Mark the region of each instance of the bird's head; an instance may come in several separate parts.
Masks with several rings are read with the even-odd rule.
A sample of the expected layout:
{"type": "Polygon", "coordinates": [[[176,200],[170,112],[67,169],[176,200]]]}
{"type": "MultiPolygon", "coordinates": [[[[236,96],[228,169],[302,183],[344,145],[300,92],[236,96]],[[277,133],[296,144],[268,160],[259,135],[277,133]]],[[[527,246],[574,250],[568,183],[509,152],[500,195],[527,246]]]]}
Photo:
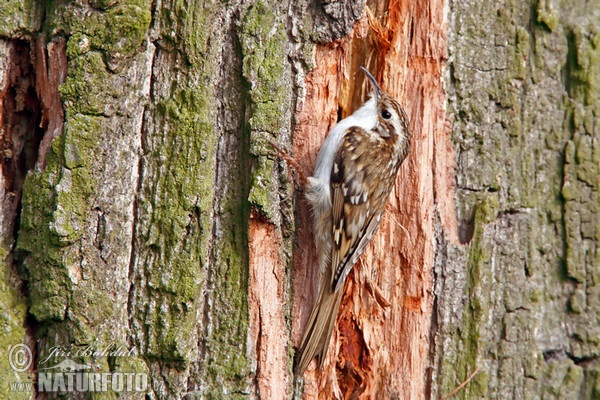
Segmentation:
{"type": "Polygon", "coordinates": [[[373,98],[375,101],[377,116],[377,122],[375,128],[383,139],[389,138],[400,139],[400,141],[405,141],[402,139],[410,140],[410,134],[408,124],[408,118],[404,110],[396,100],[382,90],[373,75],[365,68],[360,66],[370,82],[373,89],[373,98]]]}

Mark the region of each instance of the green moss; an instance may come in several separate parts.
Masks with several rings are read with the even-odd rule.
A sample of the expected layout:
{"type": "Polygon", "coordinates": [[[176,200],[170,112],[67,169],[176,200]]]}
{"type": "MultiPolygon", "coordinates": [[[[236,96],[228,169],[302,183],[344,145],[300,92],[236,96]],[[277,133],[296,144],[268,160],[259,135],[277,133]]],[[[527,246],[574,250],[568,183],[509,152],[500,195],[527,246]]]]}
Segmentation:
{"type": "Polygon", "coordinates": [[[18,288],[9,283],[14,282],[19,279],[12,273],[7,261],[8,251],[0,246],[0,268],[1,272],[0,287],[0,376],[4,377],[0,382],[0,398],[8,398],[10,393],[10,398],[21,399],[29,399],[31,394],[27,392],[9,392],[10,384],[14,382],[18,383],[31,384],[34,378],[27,372],[18,372],[13,369],[10,363],[11,359],[9,355],[14,346],[22,344],[26,334],[24,322],[27,315],[27,308],[25,299],[19,292],[18,288]],[[4,395],[8,397],[1,397],[4,395]]]}
{"type": "Polygon", "coordinates": [[[144,0],[135,0],[124,3],[116,2],[114,6],[106,7],[102,10],[98,9],[88,9],[87,4],[80,4],[64,1],[59,1],[52,4],[53,8],[47,11],[48,20],[46,25],[51,32],[65,31],[72,35],[80,37],[84,34],[89,40],[89,45],[92,50],[99,50],[113,55],[117,53],[121,56],[130,54],[141,45],[149,27],[151,19],[151,2],[144,0]]]}
{"type": "Polygon", "coordinates": [[[246,351],[246,336],[248,328],[248,241],[247,236],[249,211],[246,199],[238,196],[235,190],[224,199],[224,213],[231,217],[222,220],[226,227],[220,240],[219,251],[220,255],[216,265],[211,268],[211,275],[212,287],[219,288],[211,300],[214,311],[210,311],[213,320],[210,341],[205,342],[210,349],[204,368],[209,377],[206,381],[212,382],[207,393],[208,398],[220,398],[223,394],[223,379],[233,379],[233,385],[227,384],[231,389],[245,391],[250,371],[250,365],[246,351]]]}
{"type": "Polygon", "coordinates": [[[530,377],[537,380],[541,378],[545,364],[544,358],[542,354],[536,349],[529,349],[529,353],[525,359],[524,363],[525,371],[525,376],[530,377]]]}
{"type": "MultiPolygon", "coordinates": [[[[239,327],[248,318],[239,314],[228,324],[230,316],[224,310],[237,313],[248,308],[239,305],[237,299],[247,296],[247,291],[239,288],[241,271],[246,267],[240,255],[244,237],[220,238],[217,243],[220,261],[229,253],[229,243],[236,243],[235,251],[230,252],[238,256],[222,263],[208,265],[208,248],[213,232],[211,228],[215,175],[214,163],[219,136],[214,130],[212,121],[215,103],[211,89],[197,84],[205,81],[211,72],[207,71],[201,75],[179,76],[169,97],[158,101],[151,111],[159,127],[150,138],[146,149],[148,163],[146,167],[155,178],[147,182],[143,189],[141,209],[150,212],[140,211],[140,220],[145,221],[141,230],[143,245],[140,253],[147,272],[151,300],[156,306],[149,310],[144,324],[151,326],[145,355],[151,359],[178,362],[182,368],[196,359],[198,307],[202,307],[203,294],[201,290],[209,285],[204,272],[210,270],[215,287],[213,308],[220,313],[214,316],[220,329],[215,328],[202,339],[211,352],[218,355],[218,360],[211,360],[211,365],[226,372],[234,363],[231,349],[219,349],[221,341],[228,344],[240,342],[239,327]]],[[[239,234],[244,225],[238,223],[235,227],[222,227],[224,232],[234,231],[239,234]]],[[[233,214],[230,210],[223,210],[224,215],[230,216],[239,213],[240,207],[236,207],[233,214]]],[[[247,365],[244,352],[235,351],[240,355],[243,365],[247,365]]],[[[223,218],[222,223],[228,224],[228,218],[223,218]]]]}
{"type": "Polygon", "coordinates": [[[146,194],[144,198],[150,199],[156,197],[152,206],[149,229],[145,237],[145,246],[158,256],[147,267],[150,271],[148,283],[154,297],[161,309],[149,315],[153,331],[149,343],[148,356],[169,360],[188,362],[192,360],[193,339],[196,320],[196,301],[201,295],[200,291],[205,283],[201,268],[210,236],[211,211],[214,188],[215,172],[212,166],[216,151],[218,136],[214,134],[212,125],[209,121],[209,111],[212,103],[206,100],[209,94],[205,88],[186,88],[182,84],[170,98],[158,103],[155,109],[157,120],[169,125],[164,130],[164,137],[156,137],[157,142],[153,142],[148,149],[149,160],[160,161],[155,167],[156,181],[146,194]]]}
{"type": "Polygon", "coordinates": [[[113,335],[109,332],[98,332],[94,329],[114,317],[115,307],[113,298],[98,287],[91,287],[74,286],[72,295],[69,304],[69,314],[73,316],[71,330],[72,342],[83,344],[90,343],[103,343],[110,344],[114,339],[113,335]]]}
{"type": "Polygon", "coordinates": [[[0,3],[0,21],[3,21],[0,25],[0,36],[5,37],[14,37],[20,34],[37,32],[40,28],[40,25],[43,14],[43,2],[39,2],[34,0],[5,0],[0,3]]]}
{"type": "MultiPolygon", "coordinates": [[[[69,71],[66,81],[59,88],[60,95],[65,105],[71,114],[101,115],[107,113],[106,107],[114,102],[119,96],[119,88],[110,85],[111,76],[106,69],[102,55],[98,52],[88,52],[69,61],[69,71]]],[[[81,37],[77,36],[69,39],[67,46],[69,48],[79,46],[81,37]]]]}
{"type": "Polygon", "coordinates": [[[598,104],[600,97],[600,46],[598,46],[599,36],[598,32],[588,32],[579,26],[574,26],[569,35],[569,58],[567,61],[566,70],[568,74],[569,86],[569,94],[571,98],[582,100],[584,105],[593,104],[598,104]]]}
{"type": "Polygon", "coordinates": [[[479,399],[486,398],[488,394],[488,384],[490,377],[486,370],[480,370],[474,378],[469,383],[468,393],[470,398],[475,399],[479,399]]]}
{"type": "Polygon", "coordinates": [[[25,181],[23,190],[20,228],[17,249],[27,254],[24,264],[27,271],[30,293],[29,298],[30,308],[29,312],[41,321],[52,319],[59,320],[63,319],[67,306],[70,289],[70,282],[67,271],[62,261],[62,238],[53,227],[56,207],[55,199],[56,195],[55,188],[61,180],[59,169],[59,162],[54,145],[47,157],[47,166],[43,172],[37,172],[28,174],[25,181]]]}
{"type": "Polygon", "coordinates": [[[253,176],[251,189],[249,195],[249,201],[259,207],[262,212],[268,219],[273,220],[277,209],[274,203],[274,197],[273,188],[275,184],[273,174],[273,170],[274,164],[272,160],[269,160],[265,158],[258,159],[253,176]]]}
{"type": "Polygon", "coordinates": [[[600,398],[600,367],[596,366],[591,366],[590,368],[586,369],[585,374],[585,398],[589,399],[593,399],[600,398]]]}
{"type": "MultiPolygon", "coordinates": [[[[450,359],[440,367],[440,394],[449,393],[477,367],[489,366],[489,388],[485,388],[486,377],[481,375],[483,393],[469,384],[460,398],[516,397],[577,398],[582,396],[582,372],[589,368],[588,362],[574,365],[568,360],[545,360],[531,331],[548,332],[563,318],[571,319],[583,327],[597,326],[593,302],[596,297],[589,284],[597,281],[597,222],[599,157],[592,144],[598,115],[599,73],[598,30],[590,18],[596,7],[584,2],[555,2],[538,0],[522,3],[511,1],[500,9],[482,1],[475,7],[457,5],[453,12],[459,15],[449,47],[452,54],[449,109],[455,108],[454,137],[458,155],[458,186],[472,190],[458,190],[459,217],[469,221],[474,213],[474,234],[469,246],[467,288],[457,296],[467,304],[457,318],[462,320],[454,333],[451,321],[442,331],[444,356],[450,359]],[[505,344],[506,327],[498,329],[497,318],[514,310],[524,318],[511,324],[519,331],[518,340],[505,344]],[[544,320],[534,320],[537,313],[548,308],[548,304],[568,305],[569,309],[551,311],[544,320]],[[498,210],[503,211],[496,226],[487,226],[498,217],[498,210]],[[548,364],[561,364],[550,375],[548,364]],[[513,249],[506,244],[518,237],[513,249]],[[483,188],[490,188],[493,193],[481,194],[483,188]],[[526,280],[514,282],[522,276],[523,269],[526,280]],[[534,321],[531,329],[521,329],[534,321]],[[522,365],[527,379],[522,380],[522,365]]],[[[592,357],[598,352],[592,334],[582,328],[580,333],[576,329],[567,345],[576,358],[592,357]]],[[[462,258],[454,258],[454,264],[460,265],[462,258]]],[[[445,315],[456,316],[454,308],[445,315]]]]}
{"type": "Polygon", "coordinates": [[[51,225],[51,230],[63,244],[71,244],[78,240],[83,233],[85,221],[91,207],[92,196],[97,189],[98,180],[93,177],[93,166],[99,161],[96,150],[99,144],[99,140],[102,123],[102,119],[98,117],[92,117],[79,114],[67,119],[63,140],[64,167],[61,171],[61,177],[55,188],[55,197],[56,207],[53,213],[51,225]]]}
{"type": "Polygon", "coordinates": [[[538,0],[537,9],[537,22],[543,24],[550,32],[554,32],[558,26],[559,21],[558,16],[556,12],[553,8],[549,0],[538,0]]]}
{"type": "MultiPolygon", "coordinates": [[[[481,337],[480,330],[491,306],[488,297],[493,280],[489,266],[491,256],[489,246],[484,235],[486,225],[496,220],[499,206],[498,197],[494,194],[481,194],[479,203],[475,206],[474,217],[474,233],[471,243],[467,262],[468,274],[468,304],[463,314],[463,322],[457,334],[461,344],[452,370],[456,371],[456,380],[463,381],[477,368],[482,366],[477,361],[486,356],[481,352],[485,344],[480,343],[481,337]]],[[[488,395],[488,383],[489,376],[485,370],[480,370],[466,390],[469,398],[482,398],[488,395]]],[[[450,393],[456,385],[455,381],[447,380],[440,386],[450,393]]]]}
{"type": "Polygon", "coordinates": [[[98,160],[96,153],[104,125],[104,119],[97,117],[80,114],[76,114],[71,116],[66,123],[63,139],[64,152],[63,155],[65,168],[74,172],[81,169],[85,169],[90,170],[92,165],[98,160]]]}
{"type": "Polygon", "coordinates": [[[480,204],[476,207],[475,212],[475,224],[478,225],[478,221],[479,223],[484,224],[490,223],[496,220],[498,215],[499,207],[499,203],[498,196],[493,194],[489,194],[484,196],[480,204]]]}
{"type": "Polygon", "coordinates": [[[581,390],[584,376],[583,368],[574,364],[571,359],[551,362],[546,364],[545,373],[545,381],[543,397],[562,399],[573,398],[577,398],[581,390]]]}
{"type": "Polygon", "coordinates": [[[161,8],[157,9],[155,21],[160,30],[163,34],[161,38],[161,46],[177,53],[191,66],[196,69],[200,69],[212,63],[215,49],[210,46],[210,35],[221,28],[212,25],[223,23],[220,15],[223,11],[223,3],[195,1],[197,2],[176,1],[169,3],[161,2],[161,8]]]}
{"type": "Polygon", "coordinates": [[[515,56],[515,66],[514,64],[515,77],[519,79],[525,79],[527,73],[528,63],[528,59],[530,56],[530,42],[531,38],[529,32],[525,28],[521,27],[517,27],[516,33],[515,56]]]}
{"type": "Polygon", "coordinates": [[[594,160],[593,151],[593,143],[592,136],[588,135],[582,135],[576,138],[575,147],[575,155],[574,160],[577,167],[577,176],[578,180],[585,182],[591,187],[595,186],[597,182],[599,172],[599,168],[597,160],[594,160]]]}
{"type": "Polygon", "coordinates": [[[30,311],[39,321],[52,320],[62,320],[72,296],[72,287],[68,266],[73,264],[69,259],[70,246],[79,240],[84,231],[85,224],[98,183],[97,179],[93,178],[92,168],[97,162],[97,148],[103,119],[79,114],[67,119],[63,136],[53,142],[51,150],[47,157],[47,166],[43,172],[28,173],[24,186],[20,232],[17,245],[19,250],[27,254],[24,264],[28,275],[30,295],[30,311]]]}
{"type": "Polygon", "coordinates": [[[242,24],[240,30],[240,39],[244,58],[242,68],[243,75],[250,84],[250,94],[253,110],[250,121],[251,129],[277,133],[280,127],[283,110],[282,99],[286,98],[286,89],[283,80],[284,75],[285,47],[286,36],[284,23],[276,18],[275,11],[271,5],[263,1],[258,1],[248,8],[242,19],[242,24]]]}
{"type": "Polygon", "coordinates": [[[278,180],[274,175],[274,163],[263,156],[269,152],[265,148],[263,135],[278,136],[285,128],[285,122],[288,118],[285,107],[289,102],[289,91],[285,82],[285,73],[284,68],[286,56],[285,44],[287,39],[284,23],[276,17],[275,11],[271,5],[263,1],[259,1],[250,6],[243,17],[240,32],[240,39],[243,57],[242,74],[249,84],[249,95],[251,114],[248,123],[251,134],[251,153],[261,158],[255,165],[252,185],[249,196],[250,202],[257,205],[269,219],[274,220],[275,211],[278,207],[273,203],[279,200],[276,196],[278,184],[278,180]]]}
{"type": "MultiPolygon", "coordinates": [[[[151,148],[149,156],[163,159],[158,178],[161,192],[159,202],[154,210],[153,217],[156,224],[160,227],[161,231],[151,231],[148,240],[148,245],[171,248],[180,241],[182,233],[191,222],[205,227],[210,221],[210,213],[212,202],[214,175],[212,164],[216,151],[218,137],[214,133],[212,125],[208,122],[208,110],[209,104],[206,99],[207,93],[203,88],[177,91],[171,98],[156,105],[160,120],[168,121],[169,127],[165,132],[164,143],[168,143],[169,147],[158,146],[151,148]],[[193,221],[194,214],[198,215],[199,221],[193,221]]],[[[194,231],[196,235],[203,233],[202,243],[207,243],[209,232],[194,231]]],[[[194,247],[190,243],[185,250],[194,251],[194,247]]],[[[192,259],[199,257],[197,252],[192,259]]]]}
{"type": "Polygon", "coordinates": [[[195,308],[193,304],[186,303],[176,304],[177,297],[163,294],[153,294],[152,297],[157,297],[159,301],[160,312],[152,313],[152,319],[145,322],[155,330],[149,337],[147,351],[144,352],[144,357],[151,360],[158,359],[164,362],[175,362],[178,368],[186,368],[194,358],[194,349],[196,345],[193,332],[197,327],[193,317],[195,308]]]}

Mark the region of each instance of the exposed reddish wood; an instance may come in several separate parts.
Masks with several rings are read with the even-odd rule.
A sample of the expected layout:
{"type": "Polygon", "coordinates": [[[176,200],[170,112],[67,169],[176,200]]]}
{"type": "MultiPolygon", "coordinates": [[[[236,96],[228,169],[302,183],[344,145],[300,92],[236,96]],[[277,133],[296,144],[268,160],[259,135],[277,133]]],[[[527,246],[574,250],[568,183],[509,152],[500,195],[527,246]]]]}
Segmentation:
{"type": "Polygon", "coordinates": [[[67,73],[66,40],[60,37],[55,38],[50,42],[46,44],[43,38],[41,37],[34,41],[34,63],[36,74],[36,91],[42,102],[42,118],[41,125],[45,132],[44,136],[40,145],[38,157],[36,165],[39,169],[45,167],[45,157],[54,139],[62,133],[64,124],[64,112],[60,98],[60,94],[58,90],[59,85],[65,82],[67,73]]]}
{"type": "MultiPolygon", "coordinates": [[[[445,110],[446,95],[443,88],[442,75],[446,54],[446,25],[443,0],[428,2],[413,2],[406,0],[368,2],[372,16],[366,12],[351,38],[316,48],[316,68],[306,77],[307,97],[297,110],[294,153],[310,174],[322,139],[334,122],[334,111],[340,106],[344,117],[350,114],[365,100],[368,89],[362,74],[353,74],[361,64],[367,66],[381,82],[382,88],[399,99],[410,117],[413,134],[413,147],[399,174],[379,231],[361,259],[362,268],[355,268],[348,280],[337,323],[323,372],[314,377],[314,362],[306,375],[305,398],[386,398],[421,399],[425,397],[429,339],[433,302],[431,273],[434,253],[434,214],[438,212],[446,232],[454,232],[450,240],[456,241],[456,224],[451,173],[454,160],[445,110]],[[384,309],[369,289],[376,284],[382,295],[392,304],[384,309]],[[365,21],[370,25],[367,36],[355,33],[364,31],[365,21]]],[[[298,343],[316,294],[317,272],[314,267],[312,238],[309,226],[309,213],[303,203],[298,215],[299,234],[295,260],[294,342],[298,343]]]]}
{"type": "Polygon", "coordinates": [[[285,284],[286,277],[283,261],[280,254],[281,242],[280,232],[274,225],[262,219],[259,214],[253,211],[251,215],[249,227],[249,309],[250,313],[249,324],[249,331],[251,346],[256,352],[255,359],[257,360],[256,377],[261,399],[286,399],[289,379],[287,364],[287,340],[284,334],[286,330],[285,315],[285,284]]]}
{"type": "MultiPolygon", "coordinates": [[[[350,38],[328,44],[317,46],[314,57],[316,66],[305,78],[306,93],[304,99],[300,99],[296,112],[296,128],[294,133],[293,154],[303,168],[305,173],[310,176],[314,167],[319,149],[327,133],[337,123],[338,107],[342,104],[337,98],[346,73],[345,62],[339,62],[346,59],[349,50],[350,38]]],[[[293,308],[293,343],[298,345],[317,294],[319,277],[314,246],[310,210],[304,198],[300,198],[297,207],[297,246],[294,253],[295,272],[293,281],[295,297],[293,308]]],[[[322,379],[319,389],[314,377],[308,377],[316,364],[312,363],[306,376],[304,398],[309,399],[317,398],[319,393],[326,393],[337,389],[337,381],[330,379],[322,379]]],[[[330,345],[329,358],[336,351],[330,345]]]]}
{"type": "MultiPolygon", "coordinates": [[[[294,134],[293,153],[306,175],[311,176],[318,151],[327,133],[337,121],[337,95],[343,74],[339,65],[330,61],[340,59],[347,50],[348,40],[322,46],[318,46],[315,55],[315,62],[316,68],[308,74],[305,81],[306,91],[305,99],[298,104],[296,118],[296,129],[294,134]]],[[[302,331],[310,313],[310,306],[314,303],[317,292],[318,272],[316,266],[310,213],[308,205],[302,196],[298,201],[297,224],[298,245],[295,250],[294,257],[295,270],[294,281],[294,287],[295,299],[293,307],[294,324],[293,329],[293,340],[297,345],[301,339],[302,331]]]]}

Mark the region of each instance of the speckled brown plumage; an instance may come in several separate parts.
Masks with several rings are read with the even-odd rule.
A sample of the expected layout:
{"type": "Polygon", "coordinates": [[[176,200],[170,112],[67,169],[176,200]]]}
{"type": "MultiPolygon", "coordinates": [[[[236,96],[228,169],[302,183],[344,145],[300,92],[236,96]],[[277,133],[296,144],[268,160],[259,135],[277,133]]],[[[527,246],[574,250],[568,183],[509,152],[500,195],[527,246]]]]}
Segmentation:
{"type": "Polygon", "coordinates": [[[336,125],[321,148],[313,177],[309,178],[307,197],[313,208],[314,216],[315,244],[317,248],[319,267],[322,272],[318,297],[310,317],[297,357],[296,372],[302,374],[313,357],[318,357],[321,366],[325,356],[347,276],[371,239],[379,224],[399,167],[408,154],[411,137],[406,114],[399,103],[381,90],[371,75],[365,70],[375,89],[374,97],[352,115],[336,125]]]}

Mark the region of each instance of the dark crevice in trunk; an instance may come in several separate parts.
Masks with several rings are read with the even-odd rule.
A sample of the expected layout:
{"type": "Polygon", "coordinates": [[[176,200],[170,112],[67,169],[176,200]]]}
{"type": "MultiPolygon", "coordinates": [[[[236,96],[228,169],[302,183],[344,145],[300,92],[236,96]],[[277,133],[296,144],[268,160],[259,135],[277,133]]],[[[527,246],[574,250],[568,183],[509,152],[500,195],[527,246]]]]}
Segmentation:
{"type": "Polygon", "coordinates": [[[16,241],[18,234],[22,192],[26,174],[34,168],[40,144],[45,132],[41,126],[42,120],[42,102],[37,95],[35,85],[36,81],[35,70],[31,54],[32,50],[29,42],[24,40],[14,40],[9,44],[11,48],[6,85],[1,96],[2,100],[0,118],[0,122],[3,133],[0,137],[1,161],[4,184],[4,196],[2,200],[5,218],[1,227],[2,240],[4,245],[10,248],[16,241]]]}
{"type": "MultiPolygon", "coordinates": [[[[138,173],[135,196],[132,209],[132,220],[131,250],[128,273],[129,287],[127,303],[129,331],[130,333],[128,339],[129,348],[137,348],[140,355],[145,353],[144,343],[139,341],[140,335],[131,334],[137,330],[135,325],[136,311],[135,299],[136,291],[143,290],[143,285],[140,285],[140,281],[136,276],[136,264],[138,260],[138,233],[139,211],[139,196],[141,192],[144,179],[144,159],[147,147],[148,121],[151,117],[148,103],[144,108],[140,133],[141,138],[140,143],[140,156],[138,162],[138,173]]],[[[150,102],[153,102],[153,94],[155,87],[155,81],[154,77],[155,65],[159,48],[155,46],[153,54],[150,73],[150,91],[149,89],[150,102]]],[[[147,332],[143,332],[146,339],[148,337],[147,332]]],[[[158,383],[153,383],[153,387],[157,387],[158,383]]],[[[154,44],[148,43],[148,47],[154,44]]]]}
{"type": "MultiPolygon", "coordinates": [[[[0,83],[0,162],[2,171],[0,212],[3,217],[0,227],[0,238],[2,245],[10,251],[5,260],[12,285],[25,299],[29,298],[28,278],[23,268],[24,254],[14,251],[19,232],[23,189],[27,174],[35,168],[41,143],[45,135],[47,126],[44,122],[44,113],[43,101],[35,84],[41,79],[37,76],[33,45],[29,40],[15,39],[7,42],[6,69],[5,81],[0,83]]],[[[23,322],[26,332],[24,343],[30,348],[32,357],[31,367],[34,371],[37,362],[38,352],[35,338],[39,324],[32,315],[28,314],[23,322]]]]}

